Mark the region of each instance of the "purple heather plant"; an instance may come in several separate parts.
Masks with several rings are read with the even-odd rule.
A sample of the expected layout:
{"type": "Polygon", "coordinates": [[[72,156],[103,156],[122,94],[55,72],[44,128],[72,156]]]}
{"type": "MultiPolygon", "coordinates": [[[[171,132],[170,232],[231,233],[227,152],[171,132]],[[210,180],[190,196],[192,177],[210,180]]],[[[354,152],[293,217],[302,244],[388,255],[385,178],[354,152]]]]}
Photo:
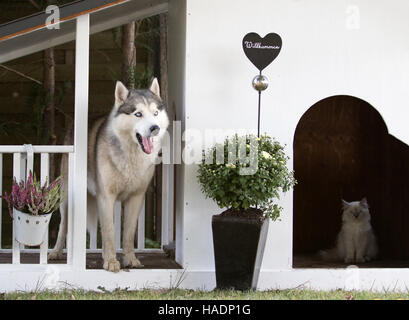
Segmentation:
{"type": "Polygon", "coordinates": [[[63,184],[62,175],[49,184],[48,184],[47,180],[42,187],[40,182],[36,178],[30,170],[29,176],[26,182],[22,180],[18,183],[14,177],[10,195],[6,191],[2,197],[8,204],[8,207],[11,217],[13,217],[13,208],[25,213],[32,215],[41,215],[50,213],[58,209],[59,205],[64,201],[65,197],[62,193],[62,182],[63,184]]]}

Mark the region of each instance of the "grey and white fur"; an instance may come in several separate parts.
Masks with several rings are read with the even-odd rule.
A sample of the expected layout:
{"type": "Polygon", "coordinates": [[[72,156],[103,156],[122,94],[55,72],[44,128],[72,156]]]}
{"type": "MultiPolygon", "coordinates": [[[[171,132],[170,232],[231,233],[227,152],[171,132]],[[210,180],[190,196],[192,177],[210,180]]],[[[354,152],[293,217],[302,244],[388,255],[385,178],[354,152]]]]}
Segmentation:
{"type": "MultiPolygon", "coordinates": [[[[89,130],[88,144],[87,209],[87,229],[95,228],[98,220],[101,228],[104,264],[103,268],[109,271],[116,272],[120,271],[120,264],[116,257],[114,222],[114,204],[116,200],[122,201],[124,209],[123,237],[122,241],[123,251],[123,267],[141,267],[141,263],[136,257],[134,251],[134,241],[138,217],[142,206],[146,190],[153,176],[156,161],[161,147],[162,139],[169,125],[169,121],[164,104],[160,97],[159,83],[155,77],[149,89],[143,90],[127,89],[119,80],[116,84],[115,93],[115,103],[109,115],[97,120],[89,130]]],[[[60,257],[65,243],[67,228],[67,201],[60,206],[61,219],[57,241],[55,247],[49,255],[49,259],[56,259],[60,257]]],[[[62,165],[62,174],[67,177],[68,158],[63,156],[62,165]]],[[[67,180],[64,184],[66,190],[67,180]]]]}
{"type": "Polygon", "coordinates": [[[323,250],[318,253],[324,261],[343,261],[346,263],[364,263],[376,258],[378,253],[377,241],[371,225],[371,217],[369,211],[369,206],[365,197],[360,201],[349,202],[342,200],[343,211],[342,218],[342,227],[337,237],[336,246],[329,250],[323,250]]]}

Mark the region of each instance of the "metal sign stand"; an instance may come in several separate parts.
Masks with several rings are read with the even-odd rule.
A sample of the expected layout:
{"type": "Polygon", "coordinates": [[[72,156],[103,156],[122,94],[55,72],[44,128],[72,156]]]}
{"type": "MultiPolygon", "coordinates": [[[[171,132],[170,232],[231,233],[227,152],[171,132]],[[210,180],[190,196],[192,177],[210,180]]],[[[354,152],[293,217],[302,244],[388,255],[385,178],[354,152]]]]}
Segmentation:
{"type": "Polygon", "coordinates": [[[253,78],[252,85],[254,89],[258,91],[258,137],[260,137],[260,123],[261,101],[261,94],[268,86],[268,78],[262,74],[262,70],[270,64],[278,55],[281,49],[282,43],[281,37],[275,33],[269,33],[263,39],[256,33],[252,32],[245,35],[242,42],[243,49],[246,55],[249,59],[259,70],[259,74],[253,78]]]}

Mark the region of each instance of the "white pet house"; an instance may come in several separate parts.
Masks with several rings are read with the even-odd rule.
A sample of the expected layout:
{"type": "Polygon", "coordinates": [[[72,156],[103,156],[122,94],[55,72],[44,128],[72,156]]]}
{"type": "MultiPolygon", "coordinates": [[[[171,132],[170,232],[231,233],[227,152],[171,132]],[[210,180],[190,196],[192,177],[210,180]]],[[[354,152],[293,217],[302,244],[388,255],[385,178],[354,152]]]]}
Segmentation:
{"type": "MultiPolygon", "coordinates": [[[[86,245],[86,135],[87,131],[89,35],[124,24],[134,19],[169,11],[168,55],[169,67],[169,105],[182,125],[171,128],[175,140],[185,131],[205,133],[208,129],[254,131],[257,127],[257,93],[251,86],[251,80],[257,73],[242,51],[241,42],[245,33],[256,32],[262,36],[273,31],[283,38],[281,54],[263,73],[270,79],[269,88],[263,93],[261,130],[287,144],[286,151],[291,157],[299,183],[295,190],[281,197],[281,205],[284,209],[280,222],[269,223],[269,232],[258,286],[260,290],[298,287],[302,286],[326,290],[339,288],[382,290],[386,289],[406,290],[409,283],[408,254],[404,234],[409,225],[405,201],[407,166],[404,162],[409,135],[406,106],[409,99],[409,52],[408,33],[409,5],[405,0],[369,2],[358,0],[351,4],[341,0],[330,1],[242,0],[129,0],[115,1],[87,0],[68,5],[61,17],[60,29],[49,30],[44,24],[47,15],[43,14],[0,26],[0,63],[76,39],[75,126],[76,137],[74,146],[34,146],[34,152],[44,154],[44,173],[47,169],[47,153],[70,153],[71,178],[70,199],[70,223],[67,247],[68,261],[65,265],[46,264],[46,247],[41,250],[41,264],[19,264],[19,246],[14,244],[12,264],[0,264],[0,291],[34,289],[40,279],[50,288],[58,288],[64,283],[87,289],[129,287],[135,288],[166,287],[179,281],[182,288],[213,289],[215,285],[211,216],[222,211],[212,201],[204,199],[196,179],[197,165],[185,163],[177,164],[174,177],[173,166],[164,165],[163,213],[169,222],[163,230],[163,245],[167,244],[174,214],[176,232],[176,261],[182,269],[141,269],[115,274],[100,270],[85,269],[86,245]],[[339,227],[339,197],[351,201],[363,194],[373,203],[373,218],[385,262],[377,265],[353,267],[316,264],[311,259],[311,254],[330,245],[339,227]],[[365,158],[357,145],[371,154],[365,158]],[[172,192],[176,193],[175,213],[172,192]],[[400,157],[384,157],[388,152],[400,157]],[[391,207],[382,205],[393,199],[391,207]],[[373,176],[382,171],[382,179],[373,176]]],[[[23,176],[26,164],[26,148],[18,146],[0,146],[0,153],[14,153],[15,175],[23,176]]],[[[174,150],[174,162],[178,163],[181,150],[174,150]]],[[[197,141],[185,139],[184,150],[197,141]]]]}

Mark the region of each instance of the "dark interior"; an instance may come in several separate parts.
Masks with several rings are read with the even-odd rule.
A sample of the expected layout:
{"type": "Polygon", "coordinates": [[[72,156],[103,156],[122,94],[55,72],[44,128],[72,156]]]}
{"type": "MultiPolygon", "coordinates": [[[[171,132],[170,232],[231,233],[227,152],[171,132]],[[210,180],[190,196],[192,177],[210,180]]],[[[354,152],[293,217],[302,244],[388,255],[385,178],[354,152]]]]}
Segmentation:
{"type": "MultiPolygon", "coordinates": [[[[328,263],[322,263],[316,254],[319,250],[333,247],[341,225],[341,199],[351,202],[367,197],[372,218],[372,225],[378,240],[379,254],[378,260],[361,265],[365,267],[409,267],[409,146],[388,133],[387,127],[380,114],[368,103],[355,97],[342,95],[326,98],[313,105],[300,119],[294,136],[294,164],[295,176],[298,182],[294,190],[294,225],[293,242],[294,258],[293,267],[328,267],[328,263]]],[[[334,263],[331,267],[344,267],[344,263],[334,263]]]]}

